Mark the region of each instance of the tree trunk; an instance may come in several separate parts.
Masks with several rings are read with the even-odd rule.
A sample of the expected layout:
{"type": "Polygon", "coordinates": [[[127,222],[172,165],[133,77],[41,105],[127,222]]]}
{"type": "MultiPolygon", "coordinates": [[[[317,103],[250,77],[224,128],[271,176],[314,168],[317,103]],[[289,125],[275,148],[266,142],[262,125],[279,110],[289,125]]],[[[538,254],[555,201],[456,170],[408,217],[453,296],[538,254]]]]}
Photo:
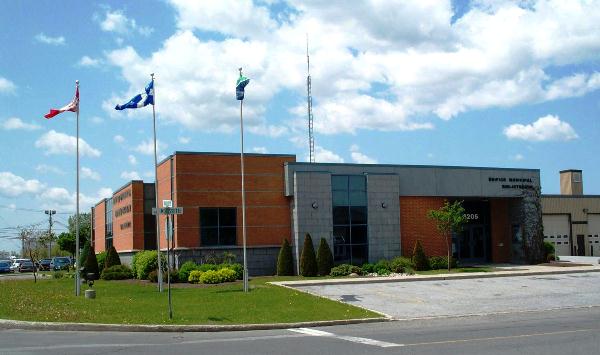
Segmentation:
{"type": "Polygon", "coordinates": [[[447,235],[446,238],[447,249],[448,257],[447,261],[448,271],[449,273],[451,270],[451,257],[450,240],[452,238],[447,235]]]}

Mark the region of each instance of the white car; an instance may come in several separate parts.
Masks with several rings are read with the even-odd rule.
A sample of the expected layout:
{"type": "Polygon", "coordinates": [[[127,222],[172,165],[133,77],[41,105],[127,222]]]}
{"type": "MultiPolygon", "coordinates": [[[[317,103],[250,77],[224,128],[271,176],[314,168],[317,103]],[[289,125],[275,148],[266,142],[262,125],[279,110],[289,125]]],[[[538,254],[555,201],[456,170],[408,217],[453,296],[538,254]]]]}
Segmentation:
{"type": "Polygon", "coordinates": [[[17,272],[19,269],[21,263],[25,261],[29,261],[29,259],[15,259],[13,263],[10,268],[13,272],[17,272]]]}

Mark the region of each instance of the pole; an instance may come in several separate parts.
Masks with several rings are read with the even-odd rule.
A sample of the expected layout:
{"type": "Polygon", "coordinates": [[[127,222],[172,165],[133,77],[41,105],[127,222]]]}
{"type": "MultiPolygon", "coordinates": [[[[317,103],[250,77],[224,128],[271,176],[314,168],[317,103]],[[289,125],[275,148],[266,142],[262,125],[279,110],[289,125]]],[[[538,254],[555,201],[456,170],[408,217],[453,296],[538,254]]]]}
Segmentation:
{"type": "Polygon", "coordinates": [[[171,291],[171,282],[170,278],[171,268],[171,262],[170,258],[172,254],[170,251],[171,246],[171,242],[173,238],[173,228],[171,222],[173,217],[171,215],[167,215],[167,226],[166,235],[168,236],[167,241],[167,253],[168,275],[167,279],[168,283],[168,297],[169,315],[169,319],[173,318],[172,304],[171,291]]]}
{"type": "Polygon", "coordinates": [[[152,105],[153,119],[153,126],[154,148],[155,179],[155,192],[156,214],[156,230],[157,250],[158,280],[158,291],[163,292],[162,271],[161,259],[160,246],[160,217],[159,210],[158,175],[157,148],[156,129],[155,106],[156,98],[155,94],[154,79],[154,73],[151,74],[154,101],[152,105]]]}
{"type": "MultiPolygon", "coordinates": [[[[80,171],[79,162],[79,117],[80,113],[79,108],[79,103],[78,103],[76,115],[76,176],[76,258],[75,263],[76,275],[75,279],[76,285],[76,296],[80,296],[80,289],[81,285],[80,278],[80,265],[79,236],[79,169],[80,171]]],[[[76,80],[77,91],[79,86],[79,81],[76,80]]]]}
{"type": "MultiPolygon", "coordinates": [[[[241,137],[241,178],[242,200],[242,221],[243,243],[243,266],[244,270],[243,274],[244,292],[248,292],[248,276],[247,261],[246,238],[245,199],[244,172],[244,141],[243,118],[243,100],[240,100],[240,115],[241,137]]],[[[241,67],[240,72],[241,74],[241,67]]]]}

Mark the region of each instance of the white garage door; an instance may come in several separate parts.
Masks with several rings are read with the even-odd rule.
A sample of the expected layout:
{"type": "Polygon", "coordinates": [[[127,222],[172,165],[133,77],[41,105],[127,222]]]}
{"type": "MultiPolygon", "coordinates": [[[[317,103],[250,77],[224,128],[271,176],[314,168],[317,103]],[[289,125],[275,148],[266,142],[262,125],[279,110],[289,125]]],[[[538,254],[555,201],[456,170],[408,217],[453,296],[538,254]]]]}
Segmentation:
{"type": "Polygon", "coordinates": [[[588,214],[588,246],[589,251],[585,251],[596,256],[600,256],[600,214],[588,214]]]}
{"type": "Polygon", "coordinates": [[[554,244],[557,255],[571,255],[570,250],[571,250],[569,240],[570,228],[568,215],[543,215],[544,240],[554,244]]]}

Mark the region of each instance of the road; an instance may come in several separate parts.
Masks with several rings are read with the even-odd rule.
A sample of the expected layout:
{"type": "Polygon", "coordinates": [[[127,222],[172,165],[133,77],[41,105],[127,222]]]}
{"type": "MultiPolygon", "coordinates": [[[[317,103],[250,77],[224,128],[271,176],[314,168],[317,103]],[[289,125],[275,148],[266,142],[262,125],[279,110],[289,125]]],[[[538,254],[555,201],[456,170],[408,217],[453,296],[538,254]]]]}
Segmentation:
{"type": "Polygon", "coordinates": [[[208,354],[419,354],[463,354],[467,355],[496,354],[500,355],[523,354],[598,354],[600,350],[600,307],[482,316],[400,321],[369,324],[302,329],[238,332],[206,333],[130,333],[108,332],[62,332],[7,330],[0,331],[0,354],[208,354]]]}

